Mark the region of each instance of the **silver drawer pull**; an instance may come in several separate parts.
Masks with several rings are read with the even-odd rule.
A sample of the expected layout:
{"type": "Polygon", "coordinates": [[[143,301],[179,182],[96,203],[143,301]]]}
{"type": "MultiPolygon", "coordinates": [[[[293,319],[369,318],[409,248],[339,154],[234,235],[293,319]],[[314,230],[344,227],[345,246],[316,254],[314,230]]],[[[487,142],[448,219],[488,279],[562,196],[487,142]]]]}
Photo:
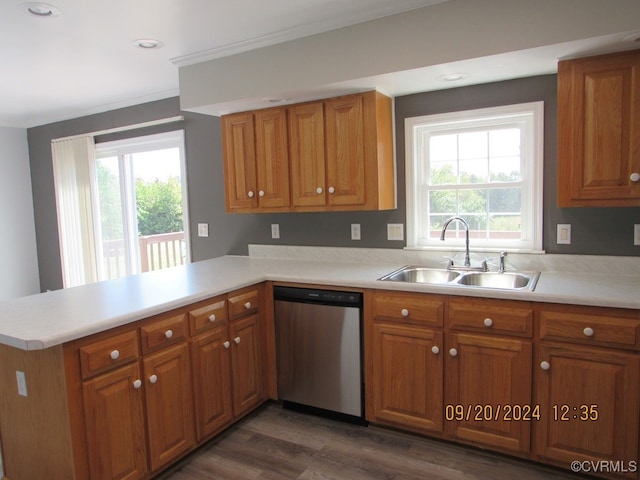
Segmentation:
{"type": "Polygon", "coordinates": [[[158,380],[158,379],[157,375],[154,374],[149,377],[149,381],[151,384],[155,384],[158,380]]]}
{"type": "Polygon", "coordinates": [[[457,349],[453,348],[452,347],[449,351],[450,356],[454,357],[458,355],[458,353],[457,349]]]}
{"type": "Polygon", "coordinates": [[[170,329],[165,332],[165,336],[168,340],[169,339],[173,337],[173,331],[170,329]]]}
{"type": "Polygon", "coordinates": [[[593,329],[589,327],[585,327],[583,330],[583,334],[588,337],[590,337],[594,335],[594,331],[593,329]]]}
{"type": "Polygon", "coordinates": [[[487,327],[491,327],[493,324],[493,320],[490,318],[485,318],[483,322],[483,324],[487,327]]]}
{"type": "Polygon", "coordinates": [[[439,354],[440,350],[438,346],[432,346],[431,350],[434,355],[435,355],[439,354]]]}
{"type": "Polygon", "coordinates": [[[550,368],[550,363],[546,361],[542,361],[540,364],[540,368],[544,370],[549,370],[550,368]]]}
{"type": "Polygon", "coordinates": [[[246,302],[244,305],[245,309],[249,310],[250,309],[252,308],[252,303],[250,302],[246,302]]]}
{"type": "Polygon", "coordinates": [[[110,354],[110,358],[113,360],[117,360],[119,358],[120,354],[121,353],[117,350],[113,350],[110,354]]]}
{"type": "Polygon", "coordinates": [[[134,390],[135,389],[140,389],[142,385],[142,381],[140,379],[136,379],[133,383],[134,390]]]}
{"type": "Polygon", "coordinates": [[[209,321],[212,322],[214,322],[216,320],[216,316],[215,314],[211,314],[209,317],[209,321]]]}

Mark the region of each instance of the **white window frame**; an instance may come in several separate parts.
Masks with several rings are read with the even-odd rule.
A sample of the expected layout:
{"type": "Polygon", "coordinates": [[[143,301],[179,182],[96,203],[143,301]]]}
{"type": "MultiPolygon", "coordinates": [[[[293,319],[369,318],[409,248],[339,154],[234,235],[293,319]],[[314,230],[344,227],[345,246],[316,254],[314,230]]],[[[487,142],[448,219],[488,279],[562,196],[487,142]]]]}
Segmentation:
{"type": "MultiPolygon", "coordinates": [[[[527,131],[522,137],[521,154],[522,196],[522,235],[520,240],[499,240],[473,239],[471,247],[475,251],[490,251],[505,250],[515,252],[542,252],[543,179],[544,117],[544,101],[526,103],[407,118],[405,122],[407,249],[458,250],[464,248],[464,234],[441,243],[439,239],[421,238],[419,234],[423,220],[428,221],[427,212],[422,212],[420,207],[422,195],[428,195],[428,168],[417,164],[422,161],[420,155],[422,138],[430,132],[457,132],[468,129],[514,124],[527,131]],[[427,188],[420,188],[426,184],[427,188]]],[[[452,223],[451,228],[460,227],[452,223]]]]}
{"type": "MultiPolygon", "coordinates": [[[[140,266],[136,260],[139,258],[139,245],[137,241],[137,219],[131,215],[130,207],[135,197],[135,186],[133,182],[133,168],[129,155],[143,152],[173,148],[179,148],[181,175],[183,217],[183,229],[185,238],[186,254],[186,263],[190,263],[190,241],[188,209],[187,201],[188,197],[184,139],[184,130],[177,130],[167,132],[96,144],[94,162],[91,166],[93,173],[94,214],[95,218],[99,218],[99,208],[98,191],[96,183],[96,167],[95,160],[108,157],[118,157],[121,182],[121,196],[123,200],[123,215],[126,246],[125,251],[127,274],[130,275],[140,273],[140,266]]],[[[103,258],[102,245],[102,236],[100,222],[94,222],[94,235],[96,239],[97,258],[103,258]]],[[[102,262],[98,262],[98,275],[101,279],[105,277],[102,262]]]]}

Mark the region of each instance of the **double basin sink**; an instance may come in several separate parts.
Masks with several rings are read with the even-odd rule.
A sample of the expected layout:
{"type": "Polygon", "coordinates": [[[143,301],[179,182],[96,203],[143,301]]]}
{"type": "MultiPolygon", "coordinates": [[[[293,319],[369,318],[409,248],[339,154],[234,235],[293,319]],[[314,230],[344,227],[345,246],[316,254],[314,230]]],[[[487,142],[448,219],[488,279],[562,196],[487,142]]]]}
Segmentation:
{"type": "Polygon", "coordinates": [[[462,271],[412,266],[405,266],[380,278],[379,280],[401,282],[428,284],[464,286],[512,290],[534,290],[540,274],[539,272],[500,272],[478,271],[462,271]]]}

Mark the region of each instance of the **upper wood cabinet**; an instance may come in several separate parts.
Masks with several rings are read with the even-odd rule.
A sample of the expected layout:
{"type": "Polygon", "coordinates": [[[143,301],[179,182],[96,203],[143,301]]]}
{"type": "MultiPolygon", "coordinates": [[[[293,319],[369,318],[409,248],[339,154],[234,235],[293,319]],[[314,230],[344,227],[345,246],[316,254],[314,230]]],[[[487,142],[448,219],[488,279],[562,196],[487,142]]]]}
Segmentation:
{"type": "Polygon", "coordinates": [[[223,143],[227,212],[253,212],[379,210],[395,208],[395,180],[393,150],[391,100],[376,91],[293,105],[286,107],[233,114],[222,117],[223,143]],[[250,135],[255,139],[250,145],[250,135]]]}
{"type": "Polygon", "coordinates": [[[612,54],[559,62],[558,69],[558,207],[582,206],[640,206],[640,50],[612,54]]]}
{"type": "Polygon", "coordinates": [[[225,191],[227,211],[232,212],[252,209],[257,206],[256,190],[257,180],[256,173],[254,120],[252,112],[246,112],[226,116],[222,118],[222,134],[225,175],[225,191]]]}

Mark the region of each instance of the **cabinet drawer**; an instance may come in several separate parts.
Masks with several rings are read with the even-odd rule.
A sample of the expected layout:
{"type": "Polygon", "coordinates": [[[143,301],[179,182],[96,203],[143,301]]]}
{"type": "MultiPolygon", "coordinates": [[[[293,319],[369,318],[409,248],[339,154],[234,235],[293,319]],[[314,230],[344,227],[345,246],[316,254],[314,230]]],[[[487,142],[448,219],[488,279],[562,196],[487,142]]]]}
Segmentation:
{"type": "Polygon", "coordinates": [[[406,323],[411,323],[426,324],[434,326],[442,326],[443,322],[444,306],[443,300],[438,297],[425,294],[415,294],[388,292],[375,292],[372,305],[374,319],[386,319],[397,320],[406,323]]]}
{"type": "Polygon", "coordinates": [[[257,311],[259,304],[259,294],[257,289],[255,289],[235,294],[231,294],[228,299],[229,305],[229,314],[230,320],[233,320],[257,311]]]}
{"type": "Polygon", "coordinates": [[[625,318],[606,314],[598,315],[558,311],[540,311],[540,337],[543,339],[571,341],[593,345],[612,346],[631,349],[640,350],[640,319],[625,318]]]}
{"type": "Polygon", "coordinates": [[[227,304],[224,297],[216,297],[207,304],[199,308],[189,311],[189,317],[190,327],[192,335],[202,332],[217,326],[226,322],[228,317],[227,312],[227,304]]]}
{"type": "Polygon", "coordinates": [[[451,300],[448,313],[448,324],[450,328],[463,330],[491,332],[531,338],[533,326],[533,309],[526,303],[498,300],[489,300],[460,298],[451,300]]]}
{"type": "Polygon", "coordinates": [[[139,348],[137,332],[135,329],[130,331],[99,340],[79,348],[79,353],[82,379],[85,379],[97,374],[125,364],[135,360],[139,357],[139,348]]]}
{"type": "Polygon", "coordinates": [[[186,338],[187,334],[186,329],[186,314],[181,314],[156,320],[141,326],[141,340],[143,353],[171,344],[186,338]]]}

